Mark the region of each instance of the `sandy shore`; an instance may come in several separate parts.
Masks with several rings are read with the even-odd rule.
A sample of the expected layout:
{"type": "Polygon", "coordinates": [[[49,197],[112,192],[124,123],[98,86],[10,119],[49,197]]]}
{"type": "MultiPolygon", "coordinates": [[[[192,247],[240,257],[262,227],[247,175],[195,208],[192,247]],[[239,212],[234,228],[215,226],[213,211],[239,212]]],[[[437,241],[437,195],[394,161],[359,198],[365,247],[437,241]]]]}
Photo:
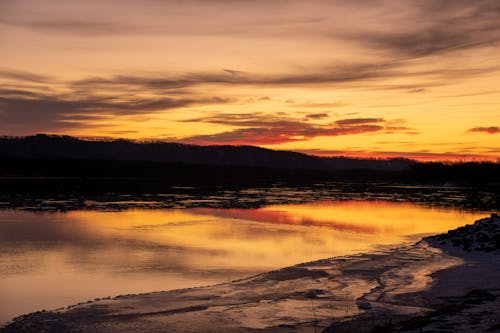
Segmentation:
{"type": "MultiPolygon", "coordinates": [[[[421,330],[425,332],[482,332],[500,330],[500,250],[479,248],[472,238],[472,248],[454,244],[459,236],[427,238],[415,244],[378,252],[328,259],[302,264],[215,286],[124,296],[93,301],[56,310],[36,313],[17,318],[1,332],[222,332],[340,332],[381,332],[421,330]]],[[[486,226],[490,238],[500,231],[500,218],[481,219],[479,232],[486,226]]],[[[461,232],[480,234],[477,230],[467,230],[461,232]]]]}

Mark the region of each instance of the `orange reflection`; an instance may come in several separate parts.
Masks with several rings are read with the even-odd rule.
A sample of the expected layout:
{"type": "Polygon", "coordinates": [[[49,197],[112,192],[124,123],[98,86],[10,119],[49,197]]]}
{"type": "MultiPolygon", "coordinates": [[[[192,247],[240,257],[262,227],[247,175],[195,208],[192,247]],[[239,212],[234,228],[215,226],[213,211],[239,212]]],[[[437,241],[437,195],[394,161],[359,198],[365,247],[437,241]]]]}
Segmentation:
{"type": "MultiPolygon", "coordinates": [[[[289,265],[299,262],[330,256],[342,255],[367,250],[378,244],[384,245],[402,242],[408,235],[443,232],[474,221],[485,214],[467,212],[455,209],[433,208],[406,203],[379,201],[360,201],[330,202],[326,201],[306,204],[295,204],[268,206],[260,209],[227,209],[199,208],[180,210],[135,210],[120,212],[93,212],[87,211],[71,212],[66,215],[69,220],[78,221],[79,227],[95,237],[127,239],[166,246],[179,250],[176,256],[180,256],[186,265],[199,265],[229,269],[261,270],[289,265]]],[[[108,253],[107,258],[116,257],[108,253]]]]}
{"type": "Polygon", "coordinates": [[[65,213],[36,213],[21,211],[0,211],[0,294],[6,301],[0,303],[0,314],[10,316],[43,308],[52,308],[102,296],[172,289],[211,284],[238,278],[277,268],[317,259],[368,251],[379,245],[396,244],[407,240],[406,235],[425,233],[437,233],[469,223],[485,215],[452,209],[432,208],[406,203],[367,201],[324,202],[270,206],[258,209],[208,209],[133,210],[114,212],[76,211],[65,213]],[[75,284],[86,287],[74,288],[75,284]]]}
{"type": "Polygon", "coordinates": [[[383,201],[351,201],[341,202],[324,201],[298,205],[297,204],[268,206],[260,209],[222,209],[200,208],[192,209],[197,213],[216,216],[277,224],[284,224],[323,227],[331,228],[338,231],[366,233],[371,234],[389,234],[402,236],[411,234],[432,233],[446,231],[471,222],[472,215],[479,217],[484,214],[475,214],[455,209],[432,208],[408,203],[402,203],[383,201]]]}

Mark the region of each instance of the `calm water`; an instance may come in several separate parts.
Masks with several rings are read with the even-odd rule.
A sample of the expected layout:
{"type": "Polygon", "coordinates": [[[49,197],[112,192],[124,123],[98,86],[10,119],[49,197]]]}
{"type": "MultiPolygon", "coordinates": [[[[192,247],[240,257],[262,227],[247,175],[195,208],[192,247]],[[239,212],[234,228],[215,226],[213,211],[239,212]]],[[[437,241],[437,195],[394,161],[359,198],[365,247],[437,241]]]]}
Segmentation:
{"type": "Polygon", "coordinates": [[[431,208],[414,204],[379,201],[344,201],[269,206],[257,209],[220,209],[212,208],[137,210],[106,212],[84,210],[65,213],[51,212],[40,213],[15,210],[0,210],[0,323],[20,314],[37,310],[56,308],[98,297],[206,285],[235,279],[265,271],[306,261],[369,250],[379,245],[395,244],[407,241],[409,235],[441,232],[470,223],[487,213],[469,212],[451,208],[431,208]]]}

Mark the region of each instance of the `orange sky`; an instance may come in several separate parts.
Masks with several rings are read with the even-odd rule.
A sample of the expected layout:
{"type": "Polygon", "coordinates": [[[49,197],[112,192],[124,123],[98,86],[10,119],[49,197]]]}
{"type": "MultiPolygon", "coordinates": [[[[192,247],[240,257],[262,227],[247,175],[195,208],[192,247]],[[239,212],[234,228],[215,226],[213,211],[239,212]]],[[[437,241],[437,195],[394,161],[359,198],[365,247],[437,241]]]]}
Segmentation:
{"type": "Polygon", "coordinates": [[[275,149],[295,150],[324,156],[337,155],[383,157],[403,156],[426,160],[430,159],[497,160],[500,155],[500,19],[500,3],[495,0],[352,1],[318,0],[188,0],[166,1],[98,0],[74,1],[1,0],[0,5],[0,135],[25,135],[43,133],[167,140],[199,144],[249,144],[275,149]]]}

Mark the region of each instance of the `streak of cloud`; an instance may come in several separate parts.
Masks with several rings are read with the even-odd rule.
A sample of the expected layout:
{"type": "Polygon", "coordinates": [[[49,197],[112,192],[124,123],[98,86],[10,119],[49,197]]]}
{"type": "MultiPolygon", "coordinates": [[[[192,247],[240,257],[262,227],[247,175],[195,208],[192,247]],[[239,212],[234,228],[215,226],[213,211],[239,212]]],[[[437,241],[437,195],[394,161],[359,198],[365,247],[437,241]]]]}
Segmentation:
{"type": "Polygon", "coordinates": [[[483,133],[492,134],[496,134],[500,133],[500,127],[496,126],[490,126],[488,127],[474,127],[468,130],[467,132],[472,133],[483,133]]]}
{"type": "MultiPolygon", "coordinates": [[[[380,118],[359,118],[343,119],[327,124],[318,124],[310,122],[309,119],[303,120],[287,117],[265,114],[243,113],[245,114],[215,114],[204,117],[189,119],[182,121],[195,123],[202,122],[222,125],[226,125],[237,128],[231,130],[209,135],[198,135],[187,137],[182,139],[183,142],[206,145],[219,144],[244,145],[266,145],[309,140],[316,137],[323,136],[336,136],[360,134],[378,132],[386,130],[386,123],[384,119],[380,118]]],[[[403,131],[407,131],[408,127],[401,127],[403,131]]],[[[399,131],[399,129],[392,128],[391,131],[399,131]]]]}
{"type": "Polygon", "coordinates": [[[0,89],[0,122],[21,131],[50,131],[89,126],[97,126],[94,121],[106,119],[111,120],[117,116],[143,116],[153,113],[195,105],[218,104],[228,102],[221,98],[214,97],[184,98],[157,96],[142,97],[123,95],[101,96],[97,95],[65,94],[53,95],[21,90],[9,89],[0,89]]]}
{"type": "Polygon", "coordinates": [[[382,118],[351,118],[349,119],[344,119],[338,120],[335,122],[339,125],[354,125],[372,123],[377,123],[384,122],[384,119],[382,118]]]}
{"type": "Polygon", "coordinates": [[[308,114],[304,117],[307,119],[316,120],[324,119],[329,117],[328,113],[310,113],[312,114],[308,114]]]}

